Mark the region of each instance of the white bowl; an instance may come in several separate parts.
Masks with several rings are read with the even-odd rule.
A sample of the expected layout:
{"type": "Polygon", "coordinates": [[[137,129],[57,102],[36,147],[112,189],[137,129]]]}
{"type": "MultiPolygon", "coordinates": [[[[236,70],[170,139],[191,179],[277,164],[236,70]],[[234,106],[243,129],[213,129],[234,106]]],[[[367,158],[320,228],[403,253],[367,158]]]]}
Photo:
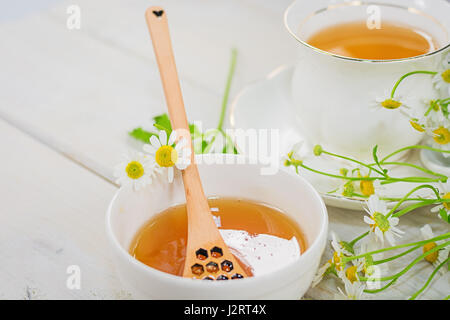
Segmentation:
{"type": "Polygon", "coordinates": [[[213,196],[241,198],[266,203],[282,210],[299,224],[305,237],[307,249],[298,260],[273,273],[239,280],[215,282],[195,280],[179,277],[156,270],[133,258],[129,253],[129,247],[137,231],[154,215],[171,206],[185,202],[184,192],[180,175],[176,176],[173,185],[163,181],[156,181],[150,186],[138,192],[123,187],[116,193],[109,206],[106,219],[106,231],[112,248],[119,277],[135,298],[158,299],[300,299],[309,287],[318,267],[327,239],[328,218],[326,208],[321,198],[314,188],[302,177],[283,170],[278,171],[275,175],[261,175],[260,170],[264,165],[250,163],[246,157],[231,155],[205,155],[198,157],[199,169],[205,191],[208,197],[213,196]],[[224,159],[231,160],[235,164],[222,164],[224,159]]]}

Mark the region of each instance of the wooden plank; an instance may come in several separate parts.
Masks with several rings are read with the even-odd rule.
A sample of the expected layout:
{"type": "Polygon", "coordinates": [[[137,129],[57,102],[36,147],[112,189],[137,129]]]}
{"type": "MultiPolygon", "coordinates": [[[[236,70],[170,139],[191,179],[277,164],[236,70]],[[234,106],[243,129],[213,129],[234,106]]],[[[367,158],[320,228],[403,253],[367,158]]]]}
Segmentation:
{"type": "MultiPolygon", "coordinates": [[[[230,49],[235,46],[239,51],[238,72],[235,81],[235,88],[241,88],[248,83],[260,79],[280,65],[293,63],[297,55],[296,43],[284,28],[283,12],[290,2],[289,0],[277,1],[245,1],[239,0],[217,1],[193,0],[187,1],[167,0],[161,4],[167,12],[176,59],[181,78],[193,84],[220,95],[224,88],[224,77],[227,71],[230,49]]],[[[144,59],[154,61],[145,27],[144,16],[145,9],[153,4],[147,0],[137,0],[130,2],[119,0],[107,0],[108,11],[105,15],[105,1],[77,1],[84,17],[82,31],[100,41],[112,44],[144,59]]],[[[65,4],[54,8],[51,15],[56,21],[65,24],[66,15],[65,4]]]]}
{"type": "Polygon", "coordinates": [[[0,217],[0,299],[81,299],[128,298],[130,293],[125,292],[115,275],[106,238],[104,223],[106,208],[115,191],[116,187],[24,134],[0,120],[0,138],[3,151],[0,163],[0,191],[2,202],[0,217]],[[81,290],[70,290],[65,286],[68,276],[66,272],[69,265],[79,265],[81,272],[81,290]]]}
{"type": "MultiPolygon", "coordinates": [[[[68,1],[56,6],[50,11],[43,11],[16,21],[7,21],[0,25],[0,57],[5,63],[0,74],[2,89],[0,117],[28,132],[42,141],[79,162],[112,180],[112,169],[123,151],[137,146],[127,136],[128,131],[137,126],[151,127],[151,116],[164,112],[164,99],[143,15],[148,2],[143,0],[130,2],[117,1],[77,1],[82,13],[82,30],[67,30],[66,25],[68,1]]],[[[232,45],[237,46],[240,52],[237,75],[234,86],[236,90],[253,79],[258,79],[287,59],[287,55],[294,56],[294,50],[286,50],[287,33],[285,37],[280,15],[271,17],[268,10],[259,10],[253,5],[240,4],[236,1],[222,2],[195,1],[189,4],[177,1],[168,1],[165,5],[168,9],[176,56],[189,119],[193,121],[202,121],[204,128],[215,127],[217,120],[232,45]],[[253,23],[248,27],[249,17],[253,23]]]]}
{"type": "MultiPolygon", "coordinates": [[[[165,111],[163,94],[156,66],[104,44],[81,33],[71,32],[63,25],[38,16],[28,17],[25,24],[8,23],[0,28],[0,56],[5,63],[0,74],[0,82],[3,86],[1,96],[0,117],[26,131],[56,149],[67,154],[108,178],[112,179],[113,166],[120,160],[121,153],[134,146],[127,133],[131,129],[137,126],[151,127],[151,117],[165,111]]],[[[220,103],[220,97],[195,88],[186,83],[182,83],[186,103],[191,121],[202,119],[205,126],[212,126],[217,122],[220,103]]],[[[144,42],[150,42],[147,34],[144,42]]]]}

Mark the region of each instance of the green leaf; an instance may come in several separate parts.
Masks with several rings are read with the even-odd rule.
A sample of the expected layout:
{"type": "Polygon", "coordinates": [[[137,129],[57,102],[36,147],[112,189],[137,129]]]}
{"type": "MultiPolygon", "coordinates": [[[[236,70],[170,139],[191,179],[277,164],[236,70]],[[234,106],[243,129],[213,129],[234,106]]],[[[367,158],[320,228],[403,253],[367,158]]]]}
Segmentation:
{"type": "Polygon", "coordinates": [[[164,114],[163,114],[153,117],[154,123],[153,125],[159,130],[163,130],[166,131],[168,136],[171,134],[172,130],[172,129],[169,117],[168,116],[165,112],[164,114]]]}
{"type": "Polygon", "coordinates": [[[156,123],[154,123],[153,126],[157,129],[161,131],[166,131],[169,136],[171,132],[171,129],[163,126],[156,123]]]}
{"type": "Polygon", "coordinates": [[[386,175],[388,171],[388,170],[382,168],[377,155],[378,145],[376,145],[373,149],[373,156],[374,160],[378,167],[384,174],[386,177],[386,175]]]}
{"type": "Polygon", "coordinates": [[[189,124],[189,127],[191,135],[197,135],[201,134],[201,132],[195,124],[189,124]]]}
{"type": "Polygon", "coordinates": [[[129,135],[136,139],[145,143],[148,143],[151,136],[156,135],[156,134],[145,130],[140,127],[138,127],[129,132],[129,135]]]}
{"type": "Polygon", "coordinates": [[[450,223],[450,216],[444,208],[441,208],[439,212],[440,217],[441,215],[442,220],[448,223],[450,223]]]}
{"type": "Polygon", "coordinates": [[[441,109],[444,116],[445,116],[448,120],[449,116],[448,104],[441,104],[441,109]]]}
{"type": "Polygon", "coordinates": [[[350,252],[350,253],[355,254],[353,247],[351,244],[345,241],[340,241],[340,243],[344,249],[345,249],[350,252]]]}

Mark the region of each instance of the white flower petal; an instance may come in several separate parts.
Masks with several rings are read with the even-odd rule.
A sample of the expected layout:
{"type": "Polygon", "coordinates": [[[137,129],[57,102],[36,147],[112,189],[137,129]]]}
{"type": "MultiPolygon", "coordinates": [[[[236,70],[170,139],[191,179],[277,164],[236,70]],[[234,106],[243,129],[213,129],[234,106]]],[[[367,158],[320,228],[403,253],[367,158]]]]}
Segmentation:
{"type": "Polygon", "coordinates": [[[388,231],[384,233],[384,235],[392,247],[393,246],[395,245],[395,240],[392,233],[389,231],[388,231]]]}
{"type": "Polygon", "coordinates": [[[393,227],[391,226],[390,230],[391,230],[397,234],[399,236],[405,233],[405,232],[395,227],[393,227]]]}
{"type": "Polygon", "coordinates": [[[377,227],[376,226],[374,233],[375,231],[375,234],[377,237],[381,242],[382,243],[384,243],[384,236],[382,231],[377,227]]]}
{"type": "Polygon", "coordinates": [[[423,237],[426,240],[433,238],[434,236],[432,229],[430,225],[426,224],[420,230],[423,237]]]}
{"type": "Polygon", "coordinates": [[[177,137],[177,133],[176,130],[173,130],[171,133],[171,134],[168,141],[168,145],[173,145],[176,141],[177,137]]]}
{"type": "Polygon", "coordinates": [[[364,222],[365,222],[370,225],[372,225],[376,222],[374,220],[367,216],[364,216],[364,222]]]}
{"type": "Polygon", "coordinates": [[[145,144],[143,147],[143,150],[148,153],[154,156],[155,155],[156,155],[157,150],[158,149],[153,146],[154,145],[149,144],[145,144]]]}
{"type": "Polygon", "coordinates": [[[161,144],[159,140],[156,136],[154,136],[154,135],[150,137],[150,142],[153,147],[157,149],[159,149],[161,146],[161,144]]]}
{"type": "Polygon", "coordinates": [[[396,224],[397,226],[399,222],[399,218],[397,217],[390,217],[392,218],[388,218],[389,225],[392,227],[396,226],[396,224]]]}
{"type": "Polygon", "coordinates": [[[161,130],[159,133],[159,140],[162,146],[163,145],[167,145],[167,134],[165,130],[161,130]]]}

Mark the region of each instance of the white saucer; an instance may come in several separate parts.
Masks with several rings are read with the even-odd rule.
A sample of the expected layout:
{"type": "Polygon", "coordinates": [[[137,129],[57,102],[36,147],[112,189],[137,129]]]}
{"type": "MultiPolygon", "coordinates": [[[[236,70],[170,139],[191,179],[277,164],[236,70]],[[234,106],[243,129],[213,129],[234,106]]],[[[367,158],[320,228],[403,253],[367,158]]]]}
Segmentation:
{"type": "MultiPolygon", "coordinates": [[[[279,129],[281,142],[280,158],[288,153],[294,144],[300,141],[304,141],[303,151],[305,151],[304,163],[310,167],[323,171],[336,174],[345,163],[336,159],[325,156],[316,157],[308,154],[313,146],[309,145],[301,131],[300,126],[293,111],[293,104],[291,100],[290,88],[293,66],[282,66],[273,71],[264,79],[247,86],[239,93],[232,103],[230,115],[230,123],[233,128],[251,129],[279,129]]],[[[301,174],[318,190],[327,205],[348,209],[361,210],[365,204],[365,200],[348,198],[328,193],[334,190],[343,182],[339,179],[330,178],[302,169],[301,174]]],[[[418,184],[401,182],[387,185],[385,186],[384,195],[390,198],[401,198],[418,184]]],[[[422,176],[424,174],[410,167],[388,167],[391,176],[395,177],[414,176],[422,176]]],[[[408,162],[421,165],[418,152],[412,152],[408,158],[408,162]]],[[[430,195],[429,190],[419,190],[414,196],[426,197],[430,195]]]]}
{"type": "Polygon", "coordinates": [[[425,150],[421,150],[420,154],[420,158],[425,167],[435,172],[443,174],[447,176],[450,176],[450,157],[446,158],[439,154],[438,153],[427,150],[423,149],[425,150]]]}

